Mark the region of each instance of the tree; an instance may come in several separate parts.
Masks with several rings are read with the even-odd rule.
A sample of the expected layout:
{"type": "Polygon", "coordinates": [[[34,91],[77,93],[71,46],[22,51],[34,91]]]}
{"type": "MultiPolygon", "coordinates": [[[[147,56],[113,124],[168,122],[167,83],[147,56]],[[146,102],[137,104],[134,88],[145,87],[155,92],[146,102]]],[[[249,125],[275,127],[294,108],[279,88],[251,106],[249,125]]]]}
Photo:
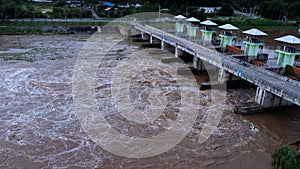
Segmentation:
{"type": "Polygon", "coordinates": [[[199,11],[196,9],[197,10],[193,10],[191,13],[191,17],[192,16],[200,20],[201,21],[207,20],[205,19],[207,18],[204,12],[203,11],[199,11]]]}
{"type": "Polygon", "coordinates": [[[262,8],[264,9],[263,12],[263,16],[264,16],[271,19],[280,19],[282,13],[284,9],[283,7],[284,1],[282,0],[272,0],[271,2],[267,1],[264,3],[262,4],[264,4],[262,8]]]}
{"type": "Polygon", "coordinates": [[[300,6],[300,2],[298,1],[299,2],[289,3],[287,1],[287,11],[289,12],[288,14],[288,18],[291,18],[298,19],[299,21],[300,17],[300,12],[299,8],[300,6]]]}
{"type": "Polygon", "coordinates": [[[66,5],[66,1],[64,0],[56,0],[53,2],[53,6],[58,7],[62,7],[66,5]]]}
{"type": "Polygon", "coordinates": [[[141,8],[141,12],[157,12],[158,10],[158,6],[160,6],[156,3],[150,2],[151,1],[146,1],[142,7],[141,8]]]}
{"type": "Polygon", "coordinates": [[[221,6],[221,9],[220,14],[223,16],[233,16],[234,9],[233,8],[231,4],[227,3],[223,3],[221,6]]]}
{"type": "Polygon", "coordinates": [[[273,162],[272,162],[274,169],[299,169],[300,167],[296,157],[296,155],[295,153],[289,146],[285,145],[275,151],[272,157],[273,157],[273,162]]]}

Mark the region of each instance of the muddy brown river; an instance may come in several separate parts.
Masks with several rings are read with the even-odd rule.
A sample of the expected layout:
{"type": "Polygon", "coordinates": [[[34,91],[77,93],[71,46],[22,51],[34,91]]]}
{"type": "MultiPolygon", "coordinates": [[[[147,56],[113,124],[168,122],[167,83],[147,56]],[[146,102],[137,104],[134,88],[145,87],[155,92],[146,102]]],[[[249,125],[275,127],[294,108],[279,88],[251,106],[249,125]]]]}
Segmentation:
{"type": "MultiPolygon", "coordinates": [[[[220,121],[211,136],[204,143],[199,143],[198,139],[203,128],[202,123],[205,119],[211,102],[210,93],[219,91],[199,91],[199,108],[198,115],[190,131],[176,146],[161,154],[146,158],[129,158],[116,155],[97,145],[85,131],[77,117],[77,113],[74,107],[72,91],[73,73],[76,62],[82,51],[87,55],[98,55],[94,52],[95,47],[88,50],[81,50],[90,39],[90,35],[20,35],[8,36],[0,36],[0,168],[6,169],[25,168],[67,168],[71,169],[88,168],[165,168],[248,169],[271,169],[271,155],[275,149],[284,144],[293,144],[300,141],[300,108],[289,109],[244,116],[233,113],[234,104],[253,100],[256,89],[231,89],[226,94],[225,107],[220,121]]],[[[178,86],[167,72],[149,69],[140,72],[130,81],[129,99],[133,101],[134,107],[141,110],[147,109],[149,105],[147,98],[152,95],[148,92],[156,86],[167,94],[166,99],[161,101],[168,103],[163,114],[152,123],[145,125],[133,123],[119,114],[111,99],[111,78],[117,65],[124,59],[130,60],[132,54],[141,50],[133,44],[123,42],[114,46],[104,58],[97,71],[95,82],[95,94],[99,110],[105,114],[105,119],[121,134],[132,137],[150,137],[158,133],[168,130],[175,119],[182,117],[178,114],[180,94],[177,92],[178,86]]],[[[92,41],[103,39],[114,41],[115,36],[99,34],[92,41]]],[[[206,74],[201,74],[196,77],[198,83],[209,80],[206,74]]]]}

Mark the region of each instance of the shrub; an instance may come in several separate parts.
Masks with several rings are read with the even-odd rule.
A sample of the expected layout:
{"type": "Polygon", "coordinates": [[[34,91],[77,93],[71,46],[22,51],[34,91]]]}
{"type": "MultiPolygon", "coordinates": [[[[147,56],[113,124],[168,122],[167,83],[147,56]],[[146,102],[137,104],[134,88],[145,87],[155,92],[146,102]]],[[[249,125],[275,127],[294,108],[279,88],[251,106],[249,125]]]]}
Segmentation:
{"type": "Polygon", "coordinates": [[[299,163],[298,163],[295,152],[288,146],[287,145],[283,145],[283,146],[276,150],[273,155],[272,158],[273,158],[273,162],[272,162],[274,169],[300,169],[299,163]]]}

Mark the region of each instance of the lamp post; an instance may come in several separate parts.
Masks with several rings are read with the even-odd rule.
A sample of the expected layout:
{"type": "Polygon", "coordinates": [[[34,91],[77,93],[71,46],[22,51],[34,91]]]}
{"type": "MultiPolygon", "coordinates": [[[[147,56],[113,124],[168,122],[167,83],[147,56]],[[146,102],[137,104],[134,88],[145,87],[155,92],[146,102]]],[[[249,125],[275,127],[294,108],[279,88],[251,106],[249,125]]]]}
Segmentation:
{"type": "Polygon", "coordinates": [[[186,16],[188,16],[188,6],[186,6],[186,16]]]}
{"type": "Polygon", "coordinates": [[[160,10],[161,12],[160,7],[160,3],[159,6],[158,10],[159,16],[160,19],[160,10]]]}

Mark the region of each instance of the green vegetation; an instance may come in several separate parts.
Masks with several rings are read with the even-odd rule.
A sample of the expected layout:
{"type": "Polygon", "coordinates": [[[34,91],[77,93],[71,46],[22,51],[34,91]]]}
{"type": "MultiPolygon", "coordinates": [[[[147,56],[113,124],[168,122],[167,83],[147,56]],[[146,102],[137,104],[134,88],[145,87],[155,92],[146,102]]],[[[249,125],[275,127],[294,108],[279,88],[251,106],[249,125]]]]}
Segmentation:
{"type": "Polygon", "coordinates": [[[90,11],[86,9],[82,8],[73,8],[57,7],[53,7],[53,12],[51,13],[50,11],[49,15],[53,18],[73,18],[71,19],[78,18],[92,18],[92,15],[90,11]]]}
{"type": "Polygon", "coordinates": [[[170,28],[174,28],[175,30],[175,26],[174,23],[168,22],[158,23],[160,22],[147,22],[144,24],[146,24],[159,29],[170,28]]]}
{"type": "Polygon", "coordinates": [[[124,60],[122,59],[126,58],[122,52],[126,51],[125,50],[125,48],[123,49],[119,49],[115,52],[117,52],[117,55],[116,60],[124,60]]]}
{"type": "Polygon", "coordinates": [[[37,26],[6,26],[4,27],[0,27],[0,34],[38,34],[42,32],[42,28],[37,26]]]}
{"type": "Polygon", "coordinates": [[[52,3],[36,3],[30,0],[1,0],[0,3],[0,19],[10,19],[31,18],[91,18],[92,16],[91,11],[86,8],[72,8],[67,6],[65,0],[56,0],[52,3]]]}
{"type": "MultiPolygon", "coordinates": [[[[219,15],[226,16],[232,16],[232,9],[237,10],[245,12],[254,14],[262,17],[271,19],[276,20],[284,20],[285,18],[289,20],[298,20],[299,22],[300,16],[300,12],[299,8],[300,4],[300,1],[290,0],[238,0],[215,1],[207,0],[184,0],[186,1],[178,0],[167,0],[163,1],[159,0],[132,0],[128,1],[118,0],[111,0],[112,3],[120,4],[135,3],[139,3],[144,5],[140,12],[142,12],[146,10],[149,11],[157,12],[159,4],[163,8],[167,8],[171,11],[169,13],[176,15],[181,14],[186,15],[186,12],[188,12],[188,16],[189,18],[194,11],[193,7],[223,7],[224,9],[220,11],[219,15]]],[[[208,14],[209,17],[215,16],[214,12],[213,14],[208,14]]]]}
{"type": "Polygon", "coordinates": [[[51,57],[47,59],[51,60],[55,60],[64,59],[64,56],[59,55],[60,56],[51,57]]]}
{"type": "MultiPolygon", "coordinates": [[[[80,0],[67,2],[66,0],[55,0],[51,3],[38,3],[31,0],[0,0],[0,29],[0,34],[7,33],[14,33],[18,34],[31,33],[42,33],[42,26],[101,26],[107,24],[102,22],[77,22],[66,22],[66,19],[98,18],[96,17],[106,18],[118,18],[135,13],[146,12],[158,12],[158,9],[162,9],[162,13],[166,12],[175,15],[181,14],[187,17],[195,17],[202,21],[211,18],[220,25],[226,23],[230,23],[242,29],[246,29],[254,27],[261,29],[293,28],[298,27],[300,20],[300,10],[298,10],[300,2],[289,0],[230,0],[224,1],[196,0],[188,0],[184,1],[178,0],[168,0],[164,1],[156,0],[151,1],[147,0],[130,0],[126,1],[116,0],[109,0],[116,5],[112,7],[99,4],[99,0],[80,0]],[[246,12],[259,17],[258,19],[250,19],[244,16],[233,15],[235,10],[246,12]],[[199,9],[199,7],[207,7],[222,7],[218,12],[206,13],[204,9],[199,9]],[[129,6],[123,7],[128,4],[137,4],[138,2],[142,7],[129,6]],[[8,22],[7,19],[19,19],[19,21],[11,22],[8,22]],[[27,21],[21,21],[23,18],[27,18],[27,21]],[[32,19],[32,21],[28,21],[28,17],[32,19]],[[57,22],[57,18],[62,21],[57,22]],[[293,22],[288,21],[293,20],[293,22]]],[[[172,27],[175,25],[160,25],[153,23],[149,24],[158,27],[172,27]]]]}
{"type": "Polygon", "coordinates": [[[293,23],[284,23],[277,20],[273,20],[264,18],[252,19],[241,19],[238,17],[231,17],[227,19],[219,19],[215,21],[220,25],[228,23],[232,24],[240,28],[241,29],[247,29],[255,27],[259,29],[269,29],[288,28],[297,28],[297,24],[293,23]]]}
{"type": "MultiPolygon", "coordinates": [[[[104,22],[91,22],[67,22],[61,21],[63,22],[51,21],[2,21],[4,22],[0,22],[0,34],[38,34],[42,33],[42,27],[45,26],[102,26],[108,23],[104,22]]],[[[48,33],[51,33],[53,31],[48,31],[48,33]]]]}
{"type": "Polygon", "coordinates": [[[182,14],[188,17],[194,16],[201,20],[205,17],[224,16],[232,16],[234,10],[242,11],[266,18],[277,20],[294,20],[299,22],[300,18],[300,10],[298,9],[300,5],[300,1],[288,0],[229,0],[225,1],[197,0],[168,0],[164,1],[158,0],[130,0],[126,1],[122,0],[109,0],[116,5],[107,10],[108,6],[100,5],[98,0],[79,0],[69,3],[65,0],[55,0],[51,3],[38,3],[31,0],[0,0],[0,19],[17,18],[86,18],[92,18],[92,9],[99,17],[114,17],[112,18],[120,17],[135,13],[144,12],[158,12],[159,7],[165,11],[173,15],[182,14]],[[216,13],[214,12],[209,14],[197,9],[200,7],[222,7],[222,9],[216,13]],[[141,7],[127,6],[129,7],[121,7],[117,5],[137,4],[137,3],[141,4],[141,7]]]}
{"type": "Polygon", "coordinates": [[[28,57],[21,55],[17,55],[13,56],[3,56],[3,60],[5,61],[14,60],[21,60],[25,61],[32,62],[36,59],[29,57],[28,57]]]}
{"type": "Polygon", "coordinates": [[[299,156],[298,158],[296,154],[289,146],[285,145],[275,151],[272,157],[273,157],[273,162],[272,162],[274,169],[300,169],[300,161],[299,156]]]}
{"type": "Polygon", "coordinates": [[[59,21],[6,21],[0,22],[0,26],[34,26],[38,27],[39,26],[92,26],[90,25],[97,26],[102,26],[108,23],[104,22],[83,22],[85,21],[79,22],[68,22],[61,20],[63,21],[57,22],[59,21]]]}

